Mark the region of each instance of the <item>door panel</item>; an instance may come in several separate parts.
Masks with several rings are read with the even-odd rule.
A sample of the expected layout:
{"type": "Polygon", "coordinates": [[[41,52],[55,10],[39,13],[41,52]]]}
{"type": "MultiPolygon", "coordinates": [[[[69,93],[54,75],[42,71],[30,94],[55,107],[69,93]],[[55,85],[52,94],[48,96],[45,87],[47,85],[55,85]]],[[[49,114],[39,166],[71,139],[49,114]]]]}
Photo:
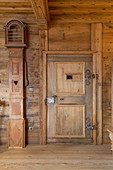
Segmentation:
{"type": "Polygon", "coordinates": [[[57,105],[55,109],[55,136],[58,137],[85,137],[85,106],[83,105],[57,105]]]}
{"type": "Polygon", "coordinates": [[[48,56],[47,69],[47,97],[52,97],[53,95],[55,103],[51,104],[47,103],[47,142],[49,143],[54,142],[58,142],[63,143],[61,142],[82,143],[92,143],[92,131],[86,128],[87,125],[92,125],[92,79],[89,77],[87,75],[85,79],[85,73],[90,70],[92,73],[92,57],[90,56],[83,56],[82,54],[82,57],[76,56],[71,58],[72,61],[70,63],[70,58],[65,56],[61,57],[59,61],[58,62],[58,57],[52,57],[54,58],[48,56]],[[67,62],[63,62],[65,57],[67,62]]]}
{"type": "Polygon", "coordinates": [[[85,94],[85,62],[80,62],[68,63],[70,62],[66,63],[65,62],[61,63],[57,63],[55,64],[56,68],[55,70],[56,84],[55,83],[56,91],[57,95],[59,93],[64,93],[64,94],[68,93],[73,95],[76,94],[85,94]]]}

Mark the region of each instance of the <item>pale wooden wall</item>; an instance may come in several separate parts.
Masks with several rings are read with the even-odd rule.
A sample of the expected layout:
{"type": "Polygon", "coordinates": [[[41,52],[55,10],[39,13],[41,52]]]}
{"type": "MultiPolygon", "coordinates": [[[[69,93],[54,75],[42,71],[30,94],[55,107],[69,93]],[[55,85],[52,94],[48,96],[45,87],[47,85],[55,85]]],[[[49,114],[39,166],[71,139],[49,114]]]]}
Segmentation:
{"type": "MultiPolygon", "coordinates": [[[[22,14],[14,15],[2,15],[1,13],[0,18],[0,81],[0,98],[3,97],[0,108],[0,143],[7,143],[7,130],[8,108],[8,49],[4,47],[5,39],[5,35],[3,27],[9,20],[13,19],[17,19],[27,24],[28,32],[27,30],[29,46],[28,44],[27,50],[25,50],[25,54],[28,65],[28,75],[30,84],[26,89],[26,113],[25,118],[26,116],[26,143],[40,143],[40,135],[42,132],[42,122],[40,122],[41,116],[40,108],[40,104],[42,100],[39,96],[41,94],[40,90],[41,90],[40,86],[42,81],[41,82],[42,68],[42,55],[40,49],[42,45],[41,39],[44,43],[45,36],[38,32],[38,26],[37,28],[35,17],[32,15],[20,15],[22,14]],[[28,133],[28,126],[33,126],[34,130],[28,133]],[[34,92],[29,92],[29,87],[34,87],[34,92]]],[[[57,51],[58,50],[62,51],[77,50],[90,50],[91,46],[90,39],[90,23],[94,23],[101,22],[103,23],[103,143],[109,143],[108,132],[107,134],[106,130],[111,124],[111,65],[111,60],[113,57],[113,16],[107,15],[102,16],[102,15],[97,16],[93,15],[87,15],[83,16],[79,15],[74,19],[69,18],[62,15],[62,18],[56,16],[55,18],[50,18],[52,19],[49,25],[49,50],[57,51]],[[78,27],[78,23],[80,23],[78,27]]]]}

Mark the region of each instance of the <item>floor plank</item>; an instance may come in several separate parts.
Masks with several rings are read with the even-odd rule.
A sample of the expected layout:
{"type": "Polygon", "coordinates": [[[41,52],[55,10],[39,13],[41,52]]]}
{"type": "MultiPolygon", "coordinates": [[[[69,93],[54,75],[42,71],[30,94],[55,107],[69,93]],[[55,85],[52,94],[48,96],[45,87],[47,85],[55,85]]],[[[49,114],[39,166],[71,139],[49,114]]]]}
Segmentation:
{"type": "Polygon", "coordinates": [[[8,149],[4,146],[0,146],[0,170],[51,170],[66,170],[85,169],[89,169],[91,170],[96,169],[101,170],[99,169],[104,169],[108,170],[109,169],[113,170],[113,154],[110,150],[110,146],[108,145],[100,145],[95,146],[91,145],[79,145],[63,144],[55,145],[51,144],[53,145],[28,145],[26,148],[22,149],[8,149]]]}

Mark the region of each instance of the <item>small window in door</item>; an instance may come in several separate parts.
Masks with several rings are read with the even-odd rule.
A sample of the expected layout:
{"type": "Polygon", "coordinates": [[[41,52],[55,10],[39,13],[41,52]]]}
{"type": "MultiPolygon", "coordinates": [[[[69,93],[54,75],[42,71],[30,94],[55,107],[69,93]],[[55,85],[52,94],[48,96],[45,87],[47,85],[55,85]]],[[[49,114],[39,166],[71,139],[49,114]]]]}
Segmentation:
{"type": "Polygon", "coordinates": [[[71,74],[69,75],[68,73],[66,76],[66,80],[72,80],[73,79],[73,75],[71,74]]]}

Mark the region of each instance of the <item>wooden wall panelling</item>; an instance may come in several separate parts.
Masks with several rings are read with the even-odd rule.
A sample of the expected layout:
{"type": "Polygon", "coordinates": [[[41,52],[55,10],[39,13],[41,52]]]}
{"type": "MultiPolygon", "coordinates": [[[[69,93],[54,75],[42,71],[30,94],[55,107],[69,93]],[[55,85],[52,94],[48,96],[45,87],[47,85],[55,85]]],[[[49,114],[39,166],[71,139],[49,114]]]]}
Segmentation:
{"type": "Polygon", "coordinates": [[[113,60],[112,58],[111,65],[112,69],[111,70],[111,82],[112,80],[111,87],[111,102],[112,108],[111,121],[111,127],[113,130],[113,60]]]}
{"type": "Polygon", "coordinates": [[[83,14],[85,15],[80,14],[78,15],[77,13],[76,17],[73,17],[73,15],[64,15],[64,14],[60,16],[51,16],[51,21],[55,22],[53,21],[55,21],[56,24],[60,24],[71,23],[69,24],[74,23],[82,23],[80,24],[85,23],[90,23],[88,24],[93,23],[99,23],[101,22],[105,24],[107,23],[108,24],[113,23],[113,14],[108,14],[104,13],[106,14],[95,15],[97,14],[89,14],[91,15],[87,14],[83,14]]]}
{"type": "Polygon", "coordinates": [[[39,95],[40,93],[40,101],[39,99],[40,105],[40,119],[39,117],[40,121],[40,144],[44,144],[46,143],[45,140],[46,140],[43,136],[42,134],[46,134],[44,132],[45,128],[43,127],[46,126],[46,122],[45,124],[43,123],[44,117],[43,113],[42,115],[44,109],[45,109],[43,102],[43,98],[44,98],[43,94],[43,90],[44,82],[43,84],[44,79],[43,81],[43,75],[44,77],[46,73],[45,72],[46,69],[44,65],[43,67],[43,60],[44,60],[43,56],[43,52],[47,47],[47,43],[46,45],[47,41],[47,32],[43,30],[40,30],[39,33],[39,64],[40,62],[39,66],[40,80],[40,90],[39,95]]]}
{"type": "Polygon", "coordinates": [[[91,45],[90,32],[90,24],[80,24],[68,23],[64,23],[56,24],[56,22],[52,21],[49,25],[48,35],[49,43],[49,51],[87,51],[91,49],[90,43],[91,45]]]}
{"type": "Polygon", "coordinates": [[[16,13],[20,14],[24,13],[25,15],[25,13],[29,14],[33,14],[33,12],[31,4],[29,0],[22,0],[24,1],[20,0],[16,0],[18,1],[12,0],[9,1],[7,0],[2,1],[4,0],[0,0],[0,14],[18,14],[16,13]]]}
{"type": "Polygon", "coordinates": [[[92,50],[96,50],[97,51],[96,56],[97,60],[96,64],[97,68],[96,70],[97,76],[97,122],[98,126],[97,137],[97,144],[102,144],[102,24],[100,23],[96,24],[92,24],[91,33],[91,48],[92,50]]]}
{"type": "Polygon", "coordinates": [[[111,61],[111,104],[112,108],[111,121],[111,127],[108,129],[107,130],[109,134],[109,137],[111,141],[111,149],[113,152],[113,58],[111,61]]]}

